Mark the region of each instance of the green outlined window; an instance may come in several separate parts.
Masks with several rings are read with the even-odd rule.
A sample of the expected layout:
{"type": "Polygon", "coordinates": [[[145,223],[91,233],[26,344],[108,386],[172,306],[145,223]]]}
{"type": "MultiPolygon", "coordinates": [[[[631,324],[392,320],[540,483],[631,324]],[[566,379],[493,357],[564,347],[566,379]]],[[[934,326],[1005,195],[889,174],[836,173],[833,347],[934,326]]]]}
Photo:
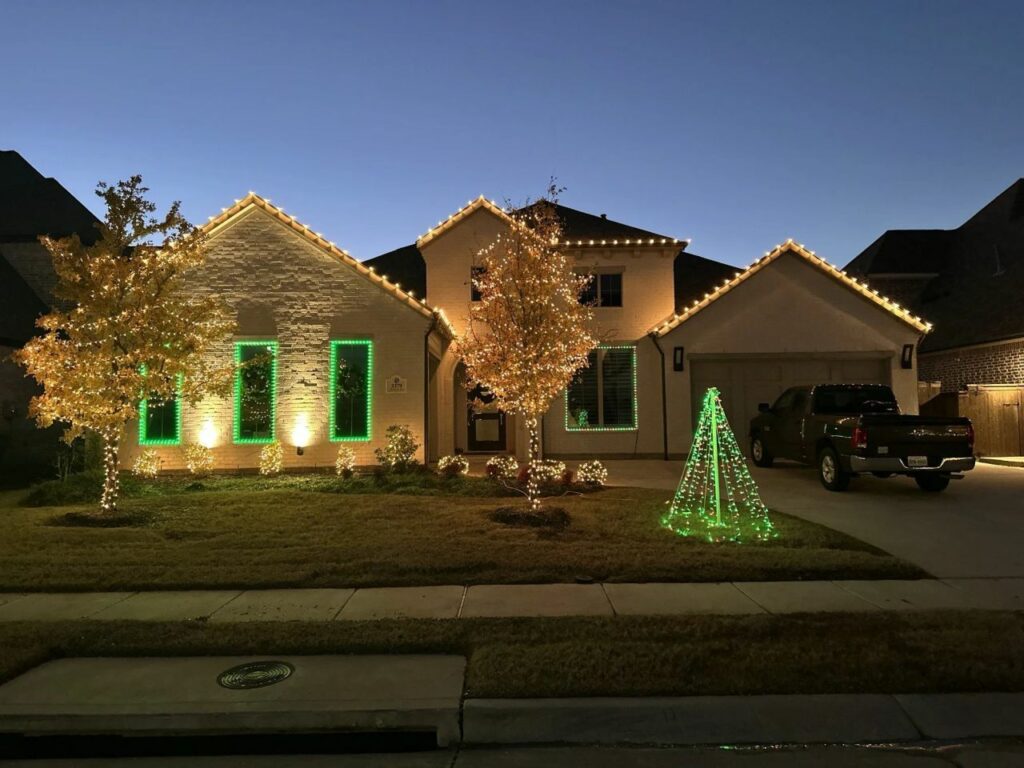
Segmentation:
{"type": "Polygon", "coordinates": [[[276,389],[278,346],[277,341],[244,341],[235,343],[235,363],[237,368],[235,374],[234,443],[269,443],[275,440],[276,405],[277,395],[276,389]]]}
{"type": "Polygon", "coordinates": [[[373,342],[369,340],[331,340],[330,348],[329,439],[333,442],[356,441],[369,441],[372,433],[373,381],[373,342]]]}
{"type": "MultiPolygon", "coordinates": [[[[161,401],[148,397],[140,402],[139,411],[139,444],[148,446],[163,445],[179,445],[181,441],[182,425],[181,392],[181,377],[177,381],[177,396],[173,399],[161,401]]],[[[141,370],[142,375],[146,376],[146,369],[144,365],[141,370]]]]}
{"type": "Polygon", "coordinates": [[[580,370],[565,391],[565,427],[567,431],[624,431],[637,429],[637,406],[636,347],[603,345],[588,354],[588,367],[580,370]]]}

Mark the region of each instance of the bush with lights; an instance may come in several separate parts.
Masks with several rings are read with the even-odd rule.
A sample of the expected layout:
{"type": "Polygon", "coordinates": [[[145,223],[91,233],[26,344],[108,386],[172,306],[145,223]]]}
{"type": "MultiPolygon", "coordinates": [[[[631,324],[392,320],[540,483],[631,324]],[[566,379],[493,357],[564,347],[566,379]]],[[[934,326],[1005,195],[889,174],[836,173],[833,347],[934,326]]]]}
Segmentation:
{"type": "Polygon", "coordinates": [[[186,467],[192,475],[200,476],[204,476],[210,473],[214,467],[213,454],[211,449],[199,443],[188,443],[183,447],[184,461],[186,467]]]}
{"type": "Polygon", "coordinates": [[[528,484],[531,480],[539,486],[561,483],[566,484],[571,483],[571,475],[562,461],[543,459],[545,460],[536,460],[531,464],[524,465],[520,470],[518,480],[520,484],[528,484]],[[568,483],[565,481],[568,473],[568,483]]]}
{"type": "Polygon", "coordinates": [[[580,482],[588,485],[600,487],[604,485],[607,480],[608,473],[607,470],[601,462],[597,460],[592,460],[581,463],[577,470],[577,477],[580,482]]]}
{"type": "Polygon", "coordinates": [[[281,442],[276,441],[264,445],[260,454],[260,465],[259,470],[261,475],[268,476],[279,474],[283,468],[283,448],[281,442]]]}
{"type": "Polygon", "coordinates": [[[440,476],[450,478],[467,475],[469,471],[470,467],[468,460],[464,457],[460,455],[447,455],[440,458],[437,465],[437,472],[440,476]]]}
{"type": "Polygon", "coordinates": [[[415,454],[419,445],[408,425],[390,425],[386,431],[386,444],[384,448],[379,448],[374,451],[377,460],[383,468],[393,472],[404,472],[412,469],[417,465],[415,454]]]}
{"type": "Polygon", "coordinates": [[[515,481],[519,471],[519,465],[517,460],[514,456],[508,455],[498,455],[490,458],[485,465],[487,476],[496,481],[509,483],[515,481]]]}
{"type": "Polygon", "coordinates": [[[342,445],[338,450],[335,465],[336,474],[345,479],[351,478],[353,476],[356,464],[356,455],[352,448],[346,445],[342,445]]]}
{"type": "Polygon", "coordinates": [[[152,449],[147,449],[142,451],[136,459],[132,467],[132,474],[138,477],[153,479],[157,477],[160,471],[161,460],[156,450],[152,449]]]}

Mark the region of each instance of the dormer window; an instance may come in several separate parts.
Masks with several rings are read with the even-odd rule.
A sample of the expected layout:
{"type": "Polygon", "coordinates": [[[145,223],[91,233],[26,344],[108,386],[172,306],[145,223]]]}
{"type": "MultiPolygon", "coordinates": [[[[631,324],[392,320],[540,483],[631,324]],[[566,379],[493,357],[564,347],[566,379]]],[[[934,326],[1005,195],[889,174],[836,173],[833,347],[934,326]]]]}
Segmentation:
{"type": "Polygon", "coordinates": [[[580,303],[597,307],[622,307],[622,272],[609,272],[593,274],[591,281],[580,294],[580,303]]]}

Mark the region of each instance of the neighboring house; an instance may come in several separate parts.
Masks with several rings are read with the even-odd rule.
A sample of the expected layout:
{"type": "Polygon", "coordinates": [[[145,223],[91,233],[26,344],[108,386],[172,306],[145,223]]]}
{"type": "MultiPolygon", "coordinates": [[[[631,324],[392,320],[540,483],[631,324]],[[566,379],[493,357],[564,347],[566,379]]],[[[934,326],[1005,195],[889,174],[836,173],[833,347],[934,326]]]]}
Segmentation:
{"type": "Polygon", "coordinates": [[[94,242],[97,234],[95,217],[54,179],[44,177],[15,151],[0,151],[0,314],[0,483],[38,476],[51,472],[61,430],[58,426],[41,431],[28,416],[28,402],[38,389],[22,368],[10,360],[10,353],[19,348],[36,332],[35,320],[52,305],[55,277],[48,253],[38,241],[40,235],[63,237],[77,232],[84,242],[94,242]]]}
{"type": "MultiPolygon", "coordinates": [[[[542,446],[548,456],[659,457],[684,454],[690,446],[694,412],[707,386],[719,386],[735,430],[742,438],[759,402],[773,400],[790,385],[823,381],[891,383],[905,411],[917,412],[915,356],[904,357],[927,330],[927,324],[797,245],[786,242],[743,272],[685,251],[688,243],[560,206],[566,249],[578,271],[595,275],[595,323],[602,345],[562,398],[557,398],[543,421],[542,446]]],[[[479,197],[409,245],[366,262],[378,271],[425,294],[427,302],[444,313],[458,335],[464,330],[472,301],[471,277],[476,254],[508,225],[508,215],[495,204],[479,197]]],[[[468,394],[455,348],[446,349],[431,380],[431,457],[458,450],[523,452],[524,437],[514,420],[468,394]]]]}
{"type": "MultiPolygon", "coordinates": [[[[1018,455],[1024,453],[1024,253],[1024,179],[1017,181],[959,227],[949,230],[889,230],[848,264],[847,271],[869,278],[872,284],[935,322],[935,329],[922,342],[919,352],[919,376],[922,382],[937,382],[942,393],[963,393],[953,400],[955,409],[975,420],[978,452],[983,455],[1018,455]]],[[[941,396],[936,404],[949,400],[941,396]]]]}

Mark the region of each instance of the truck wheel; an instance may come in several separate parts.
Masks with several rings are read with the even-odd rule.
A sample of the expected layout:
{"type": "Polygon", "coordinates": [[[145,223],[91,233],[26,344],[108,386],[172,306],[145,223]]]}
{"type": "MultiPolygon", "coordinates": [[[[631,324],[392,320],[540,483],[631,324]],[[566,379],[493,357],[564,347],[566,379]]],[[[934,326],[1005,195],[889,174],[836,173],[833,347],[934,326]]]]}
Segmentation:
{"type": "Polygon", "coordinates": [[[773,464],[774,457],[768,452],[766,447],[760,437],[753,437],[751,443],[751,454],[754,464],[759,467],[770,468],[773,464]]]}
{"type": "Polygon", "coordinates": [[[943,491],[949,485],[950,477],[945,474],[918,474],[913,477],[921,490],[935,493],[943,491]]]}
{"type": "Polygon", "coordinates": [[[824,447],[818,455],[819,476],[824,487],[829,490],[838,492],[846,490],[849,484],[851,476],[842,469],[837,453],[832,447],[824,447]]]}

